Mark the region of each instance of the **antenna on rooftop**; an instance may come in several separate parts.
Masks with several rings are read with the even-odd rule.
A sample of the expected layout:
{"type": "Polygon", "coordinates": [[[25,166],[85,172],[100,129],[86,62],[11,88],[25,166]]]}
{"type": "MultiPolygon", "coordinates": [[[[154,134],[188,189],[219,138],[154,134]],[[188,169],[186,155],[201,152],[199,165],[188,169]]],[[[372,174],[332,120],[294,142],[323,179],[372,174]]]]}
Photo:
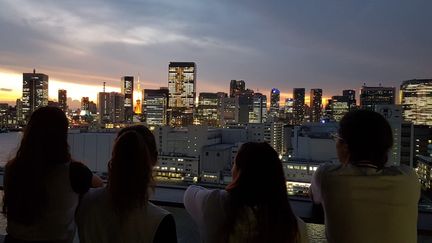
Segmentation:
{"type": "Polygon", "coordinates": [[[36,69],[33,69],[33,73],[34,75],[36,71],[34,70],[36,69]]]}
{"type": "Polygon", "coordinates": [[[105,94],[106,83],[107,82],[103,82],[103,91],[105,94]]]}

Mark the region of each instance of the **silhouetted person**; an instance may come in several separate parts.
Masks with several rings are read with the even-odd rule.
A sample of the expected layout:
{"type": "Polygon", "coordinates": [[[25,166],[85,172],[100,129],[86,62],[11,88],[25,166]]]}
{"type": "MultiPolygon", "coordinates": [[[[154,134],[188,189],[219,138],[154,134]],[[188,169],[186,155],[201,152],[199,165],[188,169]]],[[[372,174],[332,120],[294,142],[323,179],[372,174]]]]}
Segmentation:
{"type": "Polygon", "coordinates": [[[68,121],[63,111],[54,107],[43,107],[34,111],[26,127],[18,150],[14,158],[6,164],[4,182],[4,199],[3,212],[7,218],[7,234],[5,242],[47,242],[72,242],[75,232],[74,214],[79,201],[79,197],[93,186],[102,186],[102,181],[97,177],[84,165],[71,159],[67,139],[68,121]]]}
{"type": "Polygon", "coordinates": [[[281,162],[276,151],[268,143],[258,143],[250,142],[242,145],[238,152],[232,169],[233,181],[223,190],[210,190],[197,186],[191,186],[185,191],[184,202],[185,207],[197,224],[201,235],[204,242],[308,242],[304,223],[293,214],[288,198],[285,178],[281,162]]]}
{"type": "Polygon", "coordinates": [[[388,157],[388,153],[393,144],[392,130],[385,118],[376,112],[364,110],[357,110],[346,114],[340,122],[339,134],[335,136],[337,153],[340,164],[324,164],[314,173],[311,186],[313,201],[322,204],[324,209],[327,239],[330,243],[349,242],[353,243],[386,242],[417,242],[417,219],[418,209],[417,205],[420,194],[420,187],[416,173],[410,168],[406,166],[394,167],[385,167],[388,157]]]}
{"type": "Polygon", "coordinates": [[[145,126],[135,126],[130,128],[123,129],[119,134],[114,145],[111,160],[108,165],[109,174],[107,187],[90,191],[83,199],[77,213],[78,231],[81,243],[136,242],[177,242],[175,223],[171,213],[149,202],[149,192],[153,184],[152,170],[157,161],[157,151],[153,134],[145,126]]]}

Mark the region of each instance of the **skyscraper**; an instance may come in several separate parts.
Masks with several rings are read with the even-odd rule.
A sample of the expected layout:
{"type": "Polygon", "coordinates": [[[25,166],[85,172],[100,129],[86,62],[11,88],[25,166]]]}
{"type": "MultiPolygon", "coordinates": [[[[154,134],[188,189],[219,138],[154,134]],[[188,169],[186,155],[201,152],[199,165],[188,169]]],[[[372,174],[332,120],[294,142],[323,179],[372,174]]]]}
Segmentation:
{"type": "Polygon", "coordinates": [[[89,101],[89,97],[82,97],[81,102],[81,111],[89,111],[90,102],[89,101]]]}
{"type": "Polygon", "coordinates": [[[59,89],[61,90],[58,90],[58,98],[59,108],[63,110],[65,112],[66,112],[68,108],[67,105],[67,91],[63,89],[59,89]]]}
{"type": "Polygon", "coordinates": [[[168,99],[169,93],[167,88],[162,88],[158,89],[143,89],[143,102],[142,109],[145,122],[148,125],[157,125],[162,126],[167,124],[167,117],[168,99]]]}
{"type": "Polygon", "coordinates": [[[253,98],[253,107],[251,113],[250,111],[249,119],[249,123],[265,123],[267,120],[267,97],[264,95],[260,93],[254,93],[253,98]]]}
{"type": "Polygon", "coordinates": [[[42,73],[36,73],[36,70],[34,68],[33,73],[23,73],[23,85],[22,106],[22,110],[25,122],[26,120],[27,122],[30,116],[33,111],[40,107],[47,106],[48,104],[48,82],[49,76],[42,73]]]}
{"type": "Polygon", "coordinates": [[[319,122],[321,118],[322,112],[322,89],[311,89],[310,94],[310,121],[313,122],[319,122]]]}
{"type": "Polygon", "coordinates": [[[111,92],[109,96],[110,96],[110,100],[109,104],[110,110],[110,121],[113,123],[123,123],[124,121],[125,116],[124,111],[125,113],[124,101],[125,99],[123,94],[116,92],[111,92]]]}
{"type": "Polygon", "coordinates": [[[198,124],[203,125],[214,127],[220,126],[220,110],[218,106],[219,106],[220,102],[220,96],[216,93],[201,93],[199,94],[198,105],[196,115],[196,119],[198,124]]]}
{"type": "Polygon", "coordinates": [[[132,76],[123,76],[121,79],[121,92],[123,96],[124,94],[124,113],[125,115],[124,120],[127,122],[132,122],[134,110],[133,112],[133,104],[134,98],[133,100],[134,82],[134,77],[132,76]]]}
{"type": "Polygon", "coordinates": [[[360,108],[374,111],[375,109],[375,105],[394,105],[395,103],[395,87],[381,87],[383,86],[375,87],[370,87],[364,86],[361,88],[360,97],[360,108]]]}
{"type": "Polygon", "coordinates": [[[401,97],[401,104],[403,108],[403,115],[404,119],[411,122],[416,125],[432,125],[432,79],[415,79],[411,80],[404,81],[400,87],[401,97]]]}
{"type": "Polygon", "coordinates": [[[339,122],[346,113],[349,112],[349,97],[345,96],[332,96],[332,97],[328,102],[328,110],[331,121],[332,120],[339,122]]]}
{"type": "Polygon", "coordinates": [[[343,90],[343,91],[342,95],[348,98],[348,103],[349,109],[350,111],[354,109],[356,105],[355,90],[343,90]]]}
{"type": "Polygon", "coordinates": [[[98,99],[97,103],[98,107],[99,119],[100,123],[103,124],[111,122],[110,119],[110,114],[111,110],[110,103],[110,93],[103,91],[105,92],[99,92],[98,95],[98,99]]]}
{"type": "Polygon", "coordinates": [[[230,85],[230,96],[231,98],[236,96],[237,95],[241,94],[246,90],[245,86],[245,82],[242,80],[231,80],[230,85]]]}
{"type": "Polygon", "coordinates": [[[179,126],[184,126],[192,124],[193,120],[193,116],[194,104],[196,96],[196,64],[193,62],[170,62],[169,67],[168,79],[169,99],[169,107],[171,111],[170,120],[170,125],[179,126]]]}
{"type": "Polygon", "coordinates": [[[280,92],[278,89],[274,88],[271,90],[270,97],[270,105],[269,118],[270,116],[273,120],[274,119],[279,117],[280,97],[280,92]]]}
{"type": "Polygon", "coordinates": [[[294,88],[293,91],[294,101],[293,105],[294,117],[294,124],[297,125],[301,124],[304,122],[305,110],[305,88],[294,88]]]}

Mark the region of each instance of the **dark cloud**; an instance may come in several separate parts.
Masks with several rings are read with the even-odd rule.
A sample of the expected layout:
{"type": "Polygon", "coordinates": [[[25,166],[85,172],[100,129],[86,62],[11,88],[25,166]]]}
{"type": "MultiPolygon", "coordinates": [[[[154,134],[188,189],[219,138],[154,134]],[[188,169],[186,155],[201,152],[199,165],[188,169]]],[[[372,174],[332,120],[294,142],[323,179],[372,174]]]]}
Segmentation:
{"type": "Polygon", "coordinates": [[[7,92],[12,92],[13,90],[12,89],[4,88],[0,88],[0,91],[7,92]]]}
{"type": "Polygon", "coordinates": [[[170,61],[196,61],[198,66],[198,87],[201,92],[203,87],[215,89],[214,82],[218,80],[220,90],[227,91],[229,79],[244,79],[251,88],[268,89],[273,86],[290,93],[293,87],[322,87],[325,93],[334,94],[345,88],[357,88],[365,82],[371,85],[380,84],[398,86],[402,80],[431,76],[432,37],[430,15],[432,2],[424,0],[344,1],[221,1],[155,1],[37,1],[5,0],[0,11],[0,31],[7,34],[0,35],[0,64],[12,66],[38,66],[51,70],[59,70],[63,79],[78,83],[99,85],[103,80],[115,86],[120,76],[127,74],[140,75],[142,79],[160,86],[167,86],[167,66],[170,61]]]}

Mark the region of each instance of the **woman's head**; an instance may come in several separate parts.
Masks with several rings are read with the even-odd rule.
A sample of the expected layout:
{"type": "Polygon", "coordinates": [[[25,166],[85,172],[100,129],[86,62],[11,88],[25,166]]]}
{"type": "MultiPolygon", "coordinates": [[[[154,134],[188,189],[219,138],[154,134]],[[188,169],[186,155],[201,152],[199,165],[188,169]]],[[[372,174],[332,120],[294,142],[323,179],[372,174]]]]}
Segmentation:
{"type": "Polygon", "coordinates": [[[148,198],[148,189],[151,185],[153,180],[152,174],[153,162],[153,158],[142,136],[137,132],[132,130],[130,131],[122,132],[117,138],[113,147],[112,158],[109,164],[109,171],[108,188],[110,192],[114,208],[117,212],[121,213],[129,211],[134,208],[141,207],[145,204],[148,198]]]}
{"type": "Polygon", "coordinates": [[[27,125],[24,130],[24,133],[15,159],[21,160],[22,159],[26,161],[26,163],[51,164],[67,163],[70,159],[69,147],[67,141],[68,121],[63,111],[55,107],[42,107],[33,112],[27,125]]]}
{"type": "Polygon", "coordinates": [[[153,134],[146,126],[140,125],[133,125],[135,126],[130,126],[123,129],[118,133],[118,136],[120,136],[126,132],[130,131],[134,131],[141,135],[144,140],[144,141],[148,148],[150,155],[151,158],[153,162],[153,166],[156,165],[158,157],[158,153],[154,135],[153,134]]]}
{"type": "Polygon", "coordinates": [[[277,153],[269,144],[265,143],[248,142],[242,145],[237,154],[233,169],[233,182],[226,187],[231,199],[231,205],[233,209],[230,222],[228,222],[227,227],[228,232],[232,232],[235,227],[236,221],[239,216],[239,208],[250,207],[254,210],[257,218],[256,231],[258,235],[254,242],[295,242],[298,232],[296,219],[291,209],[288,199],[285,179],[282,164],[277,153]]]}
{"type": "Polygon", "coordinates": [[[284,190],[286,193],[286,188],[284,175],[281,162],[276,151],[267,143],[248,142],[242,145],[237,153],[233,167],[233,182],[228,186],[228,190],[239,190],[245,194],[243,198],[247,204],[255,204],[262,200],[264,200],[266,195],[271,195],[273,190],[284,190]]]}
{"type": "Polygon", "coordinates": [[[379,168],[383,168],[388,159],[387,153],[393,144],[393,136],[391,127],[385,118],[381,115],[379,113],[367,110],[357,110],[348,113],[340,120],[339,135],[340,138],[337,143],[337,149],[341,162],[349,162],[353,164],[360,162],[366,161],[373,164],[379,168]]]}

